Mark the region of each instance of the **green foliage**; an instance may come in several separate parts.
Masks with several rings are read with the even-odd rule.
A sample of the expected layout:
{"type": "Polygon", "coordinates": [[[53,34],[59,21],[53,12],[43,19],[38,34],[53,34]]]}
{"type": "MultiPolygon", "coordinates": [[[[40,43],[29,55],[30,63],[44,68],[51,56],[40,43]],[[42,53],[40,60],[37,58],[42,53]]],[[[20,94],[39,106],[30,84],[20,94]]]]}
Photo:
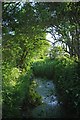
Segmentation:
{"type": "MultiPolygon", "coordinates": [[[[23,6],[19,1],[18,3],[14,3],[10,2],[11,3],[4,3],[2,4],[3,8],[3,20],[2,25],[3,25],[2,29],[3,37],[3,46],[2,50],[3,56],[3,95],[3,117],[15,117],[17,114],[17,117],[21,117],[20,112],[21,114],[21,109],[20,109],[25,100],[25,103],[28,103],[29,95],[29,88],[32,72],[30,69],[32,60],[36,58],[45,56],[45,54],[49,46],[48,42],[45,40],[46,36],[45,35],[45,31],[43,31],[41,26],[36,22],[36,18],[34,10],[30,3],[23,3],[23,6]]],[[[27,104],[26,106],[28,106],[27,104]]]]}
{"type": "Polygon", "coordinates": [[[37,86],[37,84],[35,80],[32,80],[31,85],[29,87],[29,94],[30,104],[31,102],[32,106],[36,106],[40,104],[41,102],[41,97],[38,93],[37,94],[35,90],[37,86]]]}
{"type": "Polygon", "coordinates": [[[75,114],[78,116],[79,116],[80,106],[80,101],[79,103],[80,99],[80,78],[78,77],[77,70],[77,64],[72,60],[66,60],[65,62],[63,58],[62,61],[60,60],[59,64],[56,65],[56,74],[55,72],[56,77],[56,81],[55,81],[57,85],[58,91],[62,91],[60,92],[61,96],[61,100],[64,101],[66,108],[72,111],[74,111],[73,114],[77,113],[75,114]]]}
{"type": "Polygon", "coordinates": [[[51,47],[51,49],[49,53],[50,54],[50,58],[53,59],[57,58],[61,56],[62,56],[62,57],[67,55],[68,58],[69,56],[69,54],[65,52],[63,48],[60,46],[53,46],[55,47],[51,47]]]}
{"type": "MultiPolygon", "coordinates": [[[[23,2],[25,3],[17,2],[13,3],[11,2],[7,3],[3,2],[2,5],[3,9],[2,11],[3,15],[2,26],[3,46],[2,50],[3,56],[3,91],[2,89],[3,95],[3,116],[9,117],[20,116],[20,112],[19,108],[23,102],[29,99],[29,93],[30,77],[32,73],[30,69],[31,66],[33,62],[33,60],[41,58],[46,58],[50,46],[46,40],[46,34],[47,28],[51,28],[52,26],[52,29],[50,29],[49,33],[53,34],[54,38],[54,42],[56,42],[56,40],[64,45],[65,44],[65,49],[67,52],[67,47],[68,47],[70,55],[75,57],[80,58],[80,54],[79,49],[80,46],[79,41],[79,7],[78,3],[36,3],[32,4],[34,3],[23,2]],[[61,35],[60,39],[56,39],[56,35],[61,35]],[[55,33],[53,29],[53,27],[55,29],[55,33]]],[[[51,51],[52,53],[52,57],[56,59],[52,60],[44,60],[35,62],[32,67],[34,75],[37,76],[44,77],[44,76],[55,81],[61,90],[64,99],[68,98],[68,103],[69,103],[75,108],[76,108],[78,112],[80,108],[80,102],[79,104],[80,98],[80,91],[79,82],[80,77],[79,73],[80,69],[79,69],[78,65],[80,66],[80,64],[77,65],[75,64],[74,60],[69,58],[69,56],[65,57],[61,54],[63,54],[62,48],[61,50],[60,47],[56,47],[51,51]],[[59,58],[58,54],[61,55],[59,58]]],[[[32,97],[35,104],[36,98],[39,100],[34,91],[30,91],[31,99],[32,97]]],[[[31,89],[34,88],[32,84],[31,89]]]]}
{"type": "Polygon", "coordinates": [[[42,77],[47,77],[49,79],[53,79],[53,80],[56,84],[57,89],[60,95],[60,100],[63,101],[63,102],[67,109],[70,109],[67,112],[73,111],[73,114],[77,114],[75,115],[79,116],[80,106],[80,78],[78,74],[79,73],[78,69],[79,71],[79,64],[78,64],[74,62],[75,60],[74,58],[70,58],[65,56],[61,56],[53,60],[48,60],[40,61],[33,63],[33,74],[34,72],[35,76],[42,77]]]}
{"type": "Polygon", "coordinates": [[[33,72],[35,76],[40,77],[44,77],[44,76],[50,79],[53,79],[54,77],[54,73],[55,75],[54,70],[55,72],[54,65],[53,61],[45,60],[46,61],[42,60],[40,61],[34,62],[33,65],[33,72]]]}
{"type": "Polygon", "coordinates": [[[20,118],[21,116],[21,109],[23,102],[23,101],[26,97],[26,101],[28,101],[28,96],[29,92],[28,94],[29,90],[30,80],[31,71],[30,71],[26,74],[23,73],[25,72],[21,72],[18,68],[10,68],[12,67],[8,65],[6,69],[4,69],[3,76],[3,91],[2,89],[3,97],[3,112],[4,110],[3,114],[3,118],[15,118],[15,115],[17,115],[16,117],[20,118]]]}

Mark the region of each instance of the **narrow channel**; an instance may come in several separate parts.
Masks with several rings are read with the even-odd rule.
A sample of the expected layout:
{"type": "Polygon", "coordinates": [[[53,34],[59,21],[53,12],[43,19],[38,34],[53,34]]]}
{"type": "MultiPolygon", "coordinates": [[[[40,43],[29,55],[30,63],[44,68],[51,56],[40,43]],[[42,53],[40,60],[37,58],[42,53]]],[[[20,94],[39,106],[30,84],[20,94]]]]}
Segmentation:
{"type": "Polygon", "coordinates": [[[36,78],[35,80],[37,84],[37,88],[36,86],[35,91],[41,96],[41,100],[42,104],[39,105],[32,110],[32,117],[35,118],[64,118],[66,114],[65,114],[64,110],[65,111],[63,107],[63,103],[58,99],[59,97],[56,91],[56,87],[54,83],[52,82],[54,81],[42,79],[40,78],[36,78]]]}

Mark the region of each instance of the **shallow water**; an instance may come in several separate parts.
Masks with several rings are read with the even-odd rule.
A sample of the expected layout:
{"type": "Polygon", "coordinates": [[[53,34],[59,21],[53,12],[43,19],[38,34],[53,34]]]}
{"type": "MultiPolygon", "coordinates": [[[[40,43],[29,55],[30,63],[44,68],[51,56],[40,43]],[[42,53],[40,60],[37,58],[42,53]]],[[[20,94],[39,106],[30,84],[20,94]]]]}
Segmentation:
{"type": "Polygon", "coordinates": [[[58,97],[60,96],[57,95],[56,88],[52,81],[50,80],[45,80],[41,79],[37,78],[39,79],[35,79],[36,83],[38,84],[36,88],[35,89],[35,90],[41,97],[42,104],[34,108],[32,112],[32,117],[35,118],[61,118],[65,117],[65,114],[64,109],[62,105],[62,102],[58,100],[58,97]]]}

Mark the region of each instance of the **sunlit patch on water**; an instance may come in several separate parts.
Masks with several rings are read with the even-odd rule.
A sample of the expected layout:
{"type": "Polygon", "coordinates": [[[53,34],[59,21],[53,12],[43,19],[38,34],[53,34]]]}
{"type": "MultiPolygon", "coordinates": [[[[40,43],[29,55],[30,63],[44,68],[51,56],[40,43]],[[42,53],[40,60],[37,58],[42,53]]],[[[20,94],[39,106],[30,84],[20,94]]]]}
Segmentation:
{"type": "Polygon", "coordinates": [[[56,100],[57,101],[52,101],[47,104],[53,106],[58,105],[58,101],[56,100]]]}
{"type": "Polygon", "coordinates": [[[54,106],[58,104],[58,101],[56,96],[52,95],[48,97],[44,97],[43,95],[42,99],[42,103],[46,103],[46,104],[54,106]]]}

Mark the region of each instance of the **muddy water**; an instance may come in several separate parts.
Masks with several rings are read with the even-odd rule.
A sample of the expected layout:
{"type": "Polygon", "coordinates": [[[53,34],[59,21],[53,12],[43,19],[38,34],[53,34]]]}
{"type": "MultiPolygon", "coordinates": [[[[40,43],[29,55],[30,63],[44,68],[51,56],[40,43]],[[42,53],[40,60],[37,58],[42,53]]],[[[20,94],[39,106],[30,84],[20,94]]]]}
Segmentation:
{"type": "Polygon", "coordinates": [[[59,98],[58,94],[57,94],[55,85],[51,80],[39,79],[40,78],[36,79],[35,80],[37,84],[37,88],[36,86],[35,90],[41,97],[42,104],[34,108],[32,112],[32,117],[35,118],[64,118],[66,114],[65,114],[63,106],[63,104],[61,101],[60,102],[58,98],[59,98]]]}

